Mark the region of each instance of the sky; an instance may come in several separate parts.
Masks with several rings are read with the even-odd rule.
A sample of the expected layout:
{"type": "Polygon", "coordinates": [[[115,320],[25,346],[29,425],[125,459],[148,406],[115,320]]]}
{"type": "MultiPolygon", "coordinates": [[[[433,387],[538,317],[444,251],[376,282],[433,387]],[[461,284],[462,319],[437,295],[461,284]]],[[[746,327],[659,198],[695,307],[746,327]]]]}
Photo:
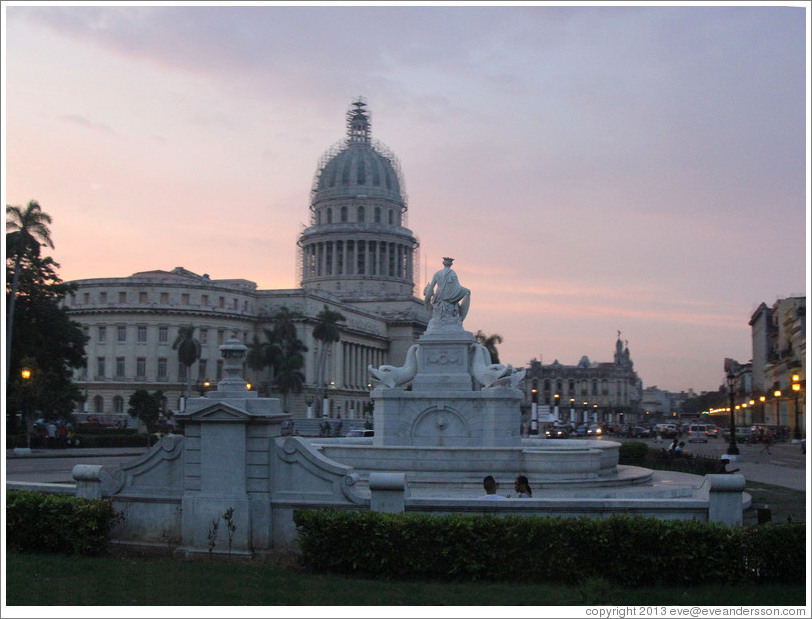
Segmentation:
{"type": "Polygon", "coordinates": [[[759,304],[806,293],[809,280],[809,3],[584,5],[567,3],[463,4],[251,4],[92,3],[88,6],[3,2],[3,188],[7,205],[24,205],[34,198],[52,218],[53,255],[63,280],[128,276],[139,271],[182,267],[215,279],[244,278],[264,289],[297,288],[296,240],[309,221],[310,188],[322,154],[345,136],[345,115],[355,97],[366,98],[374,136],[399,158],[408,198],[408,225],[421,243],[417,296],[445,256],[452,256],[462,285],[473,290],[465,330],[500,335],[502,363],[611,361],[619,330],[645,388],[715,390],[724,382],[724,358],[747,362],[753,357],[748,321],[759,304]]]}

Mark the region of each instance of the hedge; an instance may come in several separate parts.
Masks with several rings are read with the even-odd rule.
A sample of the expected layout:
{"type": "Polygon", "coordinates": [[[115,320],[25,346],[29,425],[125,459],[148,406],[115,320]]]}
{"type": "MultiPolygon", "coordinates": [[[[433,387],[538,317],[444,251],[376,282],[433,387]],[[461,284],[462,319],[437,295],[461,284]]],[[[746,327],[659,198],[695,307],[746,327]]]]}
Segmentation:
{"type": "Polygon", "coordinates": [[[620,586],[692,585],[709,583],[803,583],[805,572],[805,524],[763,524],[757,527],[731,527],[715,523],[622,516],[603,518],[568,518],[508,515],[503,517],[457,514],[442,516],[409,513],[389,514],[369,511],[315,510],[294,510],[302,561],[307,570],[389,579],[431,579],[504,581],[546,583],[572,583],[600,577],[620,586]]]}
{"type": "Polygon", "coordinates": [[[110,532],[118,516],[113,508],[111,501],[102,499],[84,499],[65,495],[47,494],[31,491],[7,490],[6,537],[8,548],[24,552],[51,552],[95,556],[107,554],[110,544],[110,532]]]}

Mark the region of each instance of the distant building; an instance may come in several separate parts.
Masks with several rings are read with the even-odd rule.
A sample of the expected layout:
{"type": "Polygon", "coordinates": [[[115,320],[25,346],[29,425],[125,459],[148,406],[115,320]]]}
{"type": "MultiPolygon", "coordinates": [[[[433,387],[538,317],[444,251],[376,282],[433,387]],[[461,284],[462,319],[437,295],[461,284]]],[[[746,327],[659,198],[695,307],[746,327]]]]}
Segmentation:
{"type": "MultiPolygon", "coordinates": [[[[71,318],[81,324],[89,338],[87,366],[74,377],[86,396],[85,412],[101,415],[126,412],[129,397],[136,389],[163,390],[168,410],[180,410],[187,376],[172,347],[180,327],[192,325],[202,345],[201,359],[191,367],[194,397],[215,385],[223,376],[218,347],[234,335],[247,345],[273,327],[273,317],[283,307],[302,314],[296,321],[297,335],[309,349],[305,356],[303,393],[291,397],[291,412],[296,416],[322,416],[310,407],[316,390],[316,362],[320,346],[313,336],[317,315],[325,306],[346,316],[346,322],[340,323],[341,339],[331,347],[325,378],[329,398],[325,412],[330,417],[359,418],[369,415],[368,365],[401,364],[410,345],[423,333],[430,318],[422,300],[414,296],[418,241],[406,225],[407,203],[397,158],[383,145],[372,139],[370,117],[363,100],[356,100],[347,113],[347,137],[329,149],[319,162],[311,189],[310,224],[298,238],[301,288],[288,290],[257,290],[256,283],[241,279],[218,280],[180,268],[139,272],[125,277],[74,280],[77,290],[64,301],[71,318]]],[[[244,374],[263,395],[269,394],[269,374],[245,369],[244,374]]]]}
{"type": "Polygon", "coordinates": [[[763,301],[751,316],[752,359],[750,363],[742,365],[736,373],[734,391],[735,400],[739,407],[736,412],[737,422],[742,424],[757,423],[786,427],[794,431],[797,423],[800,433],[805,436],[806,422],[804,412],[806,399],[805,392],[806,366],[806,296],[793,296],[778,300],[769,308],[763,301]]]}
{"type": "Polygon", "coordinates": [[[609,362],[592,362],[584,355],[577,365],[563,365],[556,360],[551,364],[545,365],[533,359],[527,368],[526,379],[524,385],[525,393],[524,419],[530,419],[534,397],[542,411],[552,419],[568,423],[608,423],[613,424],[636,423],[641,416],[642,383],[634,370],[628,346],[618,336],[613,360],[609,362]]]}

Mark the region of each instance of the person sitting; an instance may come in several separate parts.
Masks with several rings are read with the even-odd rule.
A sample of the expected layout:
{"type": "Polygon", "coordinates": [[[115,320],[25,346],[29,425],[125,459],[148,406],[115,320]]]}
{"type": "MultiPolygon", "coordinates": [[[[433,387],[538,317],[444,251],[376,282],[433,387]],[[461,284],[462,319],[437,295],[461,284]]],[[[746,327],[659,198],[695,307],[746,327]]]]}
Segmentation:
{"type": "Polygon", "coordinates": [[[492,475],[487,475],[483,480],[483,484],[486,494],[477,498],[487,500],[506,500],[506,497],[496,494],[497,483],[492,475]]]}
{"type": "Polygon", "coordinates": [[[523,475],[519,475],[516,479],[514,485],[517,497],[522,498],[532,498],[532,490],[529,485],[529,481],[527,477],[523,475]]]}
{"type": "Polygon", "coordinates": [[[681,440],[674,450],[674,454],[678,456],[681,456],[683,452],[685,447],[685,442],[681,440]]]}
{"type": "Polygon", "coordinates": [[[731,470],[727,470],[727,466],[730,462],[729,458],[725,456],[722,456],[717,463],[717,468],[715,472],[718,474],[731,474],[739,471],[741,469],[737,468],[731,470]]]}

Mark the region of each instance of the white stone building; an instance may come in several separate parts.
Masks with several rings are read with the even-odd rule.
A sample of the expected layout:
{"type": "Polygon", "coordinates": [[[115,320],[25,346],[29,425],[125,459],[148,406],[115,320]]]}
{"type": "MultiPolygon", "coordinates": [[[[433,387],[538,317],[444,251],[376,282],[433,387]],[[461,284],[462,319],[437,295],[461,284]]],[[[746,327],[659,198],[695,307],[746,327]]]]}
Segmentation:
{"type": "MultiPolygon", "coordinates": [[[[327,415],[344,419],[364,417],[369,400],[368,365],[401,364],[409,347],[425,330],[429,316],[422,299],[414,297],[418,241],[406,225],[407,203],[398,161],[386,147],[371,138],[370,118],[363,100],[354,101],[347,115],[347,137],[327,151],[318,165],[311,190],[310,223],[298,239],[301,288],[289,290],[258,290],[254,282],[239,279],[219,280],[181,268],[136,273],[131,276],[76,280],[77,291],[64,301],[72,319],[81,324],[89,338],[86,367],[74,376],[86,395],[85,413],[107,416],[126,413],[129,396],[137,389],[162,390],[169,411],[180,411],[186,383],[185,370],[172,347],[180,327],[192,325],[202,345],[201,359],[191,367],[194,397],[214,386],[223,377],[218,347],[233,334],[249,345],[255,335],[264,341],[264,329],[272,328],[272,317],[283,307],[303,315],[297,322],[298,337],[307,345],[304,392],[291,396],[290,412],[296,417],[317,416],[307,404],[314,399],[319,343],[312,337],[317,315],[325,306],[344,315],[340,341],[332,346],[325,377],[328,395],[327,415]]],[[[246,368],[243,375],[267,395],[268,374],[259,375],[246,368]]]]}

